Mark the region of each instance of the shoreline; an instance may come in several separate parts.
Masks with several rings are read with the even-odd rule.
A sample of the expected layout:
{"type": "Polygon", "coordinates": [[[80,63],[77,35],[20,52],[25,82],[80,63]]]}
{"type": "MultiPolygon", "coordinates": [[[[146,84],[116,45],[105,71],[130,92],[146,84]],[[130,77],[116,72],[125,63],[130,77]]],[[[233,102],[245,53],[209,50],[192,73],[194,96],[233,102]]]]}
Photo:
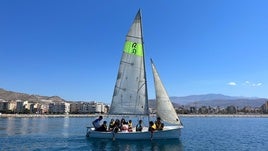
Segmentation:
{"type": "Polygon", "coordinates": [[[8,117],[15,118],[55,118],[70,117],[75,117],[79,118],[88,117],[96,117],[102,114],[0,114],[0,119],[1,117],[6,118],[10,118],[8,117]]]}
{"type": "Polygon", "coordinates": [[[219,117],[226,118],[224,117],[229,118],[241,118],[239,117],[244,118],[268,118],[268,114],[179,114],[179,117],[194,117],[192,118],[197,117],[219,117]]]}
{"type": "MultiPolygon", "coordinates": [[[[104,116],[109,116],[106,114],[0,114],[0,118],[38,118],[69,118],[67,117],[76,118],[84,118],[97,117],[101,115],[104,116]]],[[[206,117],[211,117],[236,118],[244,117],[247,118],[268,118],[268,114],[178,114],[179,117],[199,118],[206,117]]],[[[154,114],[153,116],[155,116],[154,114]]]]}

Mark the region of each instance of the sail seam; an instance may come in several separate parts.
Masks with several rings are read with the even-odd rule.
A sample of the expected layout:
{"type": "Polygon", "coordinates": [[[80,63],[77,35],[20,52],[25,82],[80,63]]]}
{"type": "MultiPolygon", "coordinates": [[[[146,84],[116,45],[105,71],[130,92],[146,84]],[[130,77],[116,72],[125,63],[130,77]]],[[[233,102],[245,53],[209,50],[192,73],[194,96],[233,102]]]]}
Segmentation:
{"type": "Polygon", "coordinates": [[[141,37],[131,36],[132,35],[127,35],[127,37],[138,39],[143,39],[141,37]]]}

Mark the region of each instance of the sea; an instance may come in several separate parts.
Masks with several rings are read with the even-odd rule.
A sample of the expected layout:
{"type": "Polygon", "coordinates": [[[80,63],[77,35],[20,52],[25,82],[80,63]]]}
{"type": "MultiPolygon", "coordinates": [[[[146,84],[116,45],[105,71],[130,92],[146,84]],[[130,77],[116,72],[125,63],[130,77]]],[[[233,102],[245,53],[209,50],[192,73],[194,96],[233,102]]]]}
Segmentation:
{"type": "Polygon", "coordinates": [[[66,151],[75,151],[73,150],[86,151],[226,151],[268,151],[268,118],[256,117],[182,117],[181,119],[184,126],[181,132],[181,136],[179,140],[161,140],[129,141],[117,140],[113,141],[109,139],[90,139],[86,137],[86,128],[95,117],[59,117],[55,118],[51,117],[27,117],[23,118],[11,117],[0,117],[0,151],[66,151]]]}

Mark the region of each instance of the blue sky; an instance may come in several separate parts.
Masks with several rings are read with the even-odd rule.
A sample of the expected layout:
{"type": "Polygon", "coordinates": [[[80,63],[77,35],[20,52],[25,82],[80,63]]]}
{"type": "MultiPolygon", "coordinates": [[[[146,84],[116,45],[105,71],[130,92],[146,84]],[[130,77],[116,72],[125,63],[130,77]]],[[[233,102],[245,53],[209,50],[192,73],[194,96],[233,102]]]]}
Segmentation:
{"type": "Polygon", "coordinates": [[[8,90],[20,92],[50,96],[56,95],[68,100],[96,100],[110,103],[112,97],[114,85],[126,35],[137,11],[140,7],[142,11],[147,74],[148,80],[149,98],[155,98],[149,58],[153,58],[162,80],[170,96],[182,96],[198,94],[217,93],[234,96],[259,97],[268,98],[268,60],[268,1],[262,0],[172,0],[168,1],[152,0],[132,0],[128,1],[122,0],[111,1],[107,0],[82,0],[78,1],[68,0],[27,0],[23,1],[17,0],[1,0],[0,5],[0,87],[8,90]]]}

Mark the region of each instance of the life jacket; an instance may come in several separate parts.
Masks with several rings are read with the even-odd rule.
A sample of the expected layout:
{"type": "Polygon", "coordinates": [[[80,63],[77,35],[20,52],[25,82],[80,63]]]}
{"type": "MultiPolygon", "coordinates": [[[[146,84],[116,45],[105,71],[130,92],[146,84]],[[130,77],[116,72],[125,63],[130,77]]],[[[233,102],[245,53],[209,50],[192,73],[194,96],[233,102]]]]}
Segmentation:
{"type": "Polygon", "coordinates": [[[114,128],[115,124],[114,120],[113,122],[110,122],[109,124],[109,128],[114,128]]]}
{"type": "Polygon", "coordinates": [[[162,129],[162,123],[160,122],[155,121],[157,122],[155,122],[156,128],[157,129],[162,129]]]}
{"type": "Polygon", "coordinates": [[[156,124],[154,124],[151,126],[155,131],[157,127],[156,128],[156,124]]]}
{"type": "Polygon", "coordinates": [[[132,123],[128,123],[128,127],[129,129],[132,128],[132,123]]]}

